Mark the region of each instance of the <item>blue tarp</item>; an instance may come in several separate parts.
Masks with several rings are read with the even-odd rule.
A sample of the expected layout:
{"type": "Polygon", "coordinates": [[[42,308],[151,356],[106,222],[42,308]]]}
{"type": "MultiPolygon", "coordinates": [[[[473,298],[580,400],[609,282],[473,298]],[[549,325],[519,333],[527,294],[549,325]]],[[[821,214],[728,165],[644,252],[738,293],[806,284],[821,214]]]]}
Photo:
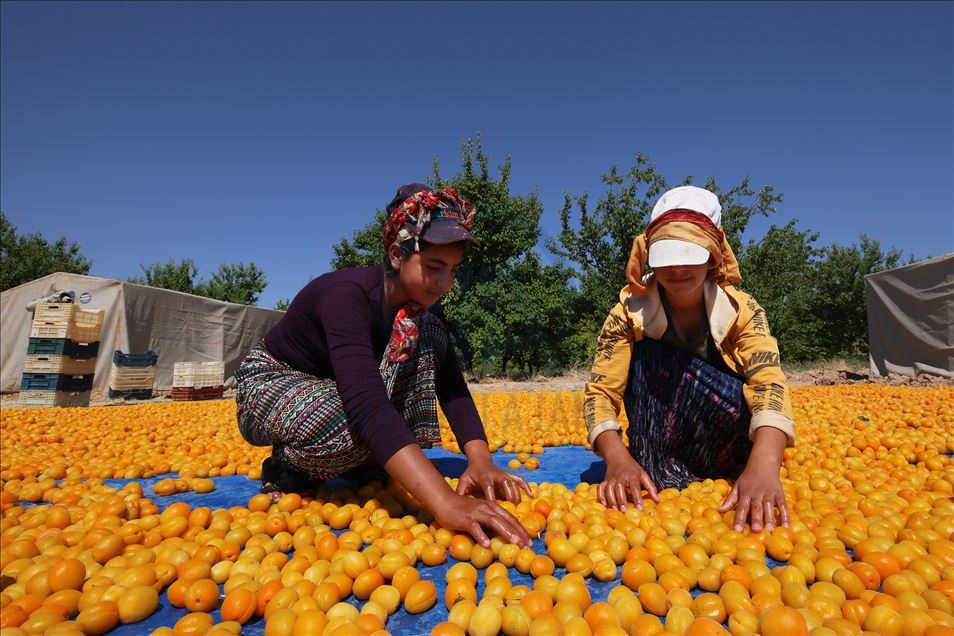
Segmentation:
{"type": "MultiPolygon", "coordinates": [[[[543,455],[538,455],[541,464],[538,470],[514,470],[529,482],[560,483],[572,488],[581,482],[598,483],[604,477],[605,465],[596,455],[582,447],[549,447],[543,455]]],[[[156,496],[152,490],[153,484],[167,476],[135,480],[143,485],[144,496],[153,498],[157,506],[163,510],[174,502],[183,501],[194,507],[226,508],[238,505],[244,506],[252,496],[258,493],[261,483],[242,476],[218,477],[213,479],[217,489],[204,495],[191,492],[167,496],[156,496]]],[[[396,635],[427,634],[435,625],[446,620],[448,613],[443,601],[446,571],[457,562],[448,555],[448,561],[444,565],[433,567],[419,567],[422,579],[433,581],[437,589],[437,603],[433,609],[423,614],[410,615],[402,608],[389,618],[386,628],[396,635]]],[[[108,633],[119,636],[137,636],[148,633],[158,627],[172,625],[189,611],[169,606],[164,592],[160,597],[160,608],[144,622],[120,626],[108,633]]],[[[425,452],[434,462],[442,474],[451,477],[458,477],[466,467],[465,457],[440,449],[430,449],[425,452]]],[[[621,584],[618,577],[615,581],[604,583],[590,578],[587,582],[593,602],[606,600],[610,590],[621,584]]],[[[264,620],[259,618],[243,626],[242,633],[257,636],[264,635],[264,620]]],[[[513,584],[533,587],[534,579],[512,568],[508,573],[513,584]]],[[[515,454],[498,452],[493,454],[494,462],[504,468],[510,460],[517,458],[515,454]]],[[[533,542],[533,550],[541,555],[547,552],[542,538],[533,542]]],[[[118,488],[133,480],[114,479],[104,480],[107,485],[118,488]]],[[[482,595],[484,584],[482,575],[477,586],[478,598],[482,595]]],[[[565,570],[559,567],[554,574],[558,579],[565,575],[565,570]]],[[[770,558],[766,560],[770,568],[780,564],[770,558]]],[[[220,612],[211,613],[217,622],[221,621],[220,612]]],[[[359,607],[359,602],[352,596],[348,601],[359,607]]],[[[700,594],[701,590],[692,591],[693,596],[700,594]]],[[[347,483],[331,481],[330,485],[347,483]]]]}

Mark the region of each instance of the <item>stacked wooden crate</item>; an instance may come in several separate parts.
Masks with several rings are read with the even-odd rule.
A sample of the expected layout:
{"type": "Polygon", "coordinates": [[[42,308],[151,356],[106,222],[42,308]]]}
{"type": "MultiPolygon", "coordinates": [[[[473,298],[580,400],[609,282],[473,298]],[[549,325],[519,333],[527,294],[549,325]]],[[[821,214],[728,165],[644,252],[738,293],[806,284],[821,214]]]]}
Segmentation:
{"type": "Polygon", "coordinates": [[[36,305],[21,383],[19,405],[25,407],[54,406],[85,406],[89,404],[104,315],[104,310],[89,311],[80,309],[73,303],[49,303],[36,305]]]}
{"type": "Polygon", "coordinates": [[[172,400],[199,400],[221,398],[224,393],[224,361],[209,361],[207,362],[178,362],[174,364],[172,395],[172,400]]]}
{"type": "Polygon", "coordinates": [[[151,351],[141,354],[125,354],[117,349],[114,353],[109,382],[109,398],[138,399],[152,399],[158,353],[151,351]]]}

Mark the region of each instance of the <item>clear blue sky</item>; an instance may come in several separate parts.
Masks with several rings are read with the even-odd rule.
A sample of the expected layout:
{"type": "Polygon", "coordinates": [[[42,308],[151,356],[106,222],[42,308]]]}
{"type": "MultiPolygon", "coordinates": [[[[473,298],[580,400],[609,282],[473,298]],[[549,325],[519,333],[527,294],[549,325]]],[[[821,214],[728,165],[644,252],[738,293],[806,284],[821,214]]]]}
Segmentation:
{"type": "MultiPolygon", "coordinates": [[[[96,275],[124,279],[139,272],[139,264],[193,257],[205,277],[222,262],[255,261],[271,281],[259,304],[293,296],[307,280],[328,270],[333,244],[365,224],[401,183],[428,178],[436,155],[447,177],[458,168],[460,142],[479,131],[491,159],[513,158],[512,192],[524,194],[538,188],[544,207],[544,236],[557,233],[563,193],[603,192],[599,178],[613,163],[628,168],[638,150],[650,156],[670,182],[713,175],[726,187],[751,174],[753,185],[773,184],[785,198],[773,222],[783,224],[792,218],[821,234],[820,244],[855,242],[862,231],[919,258],[954,250],[954,6],[951,2],[743,3],[161,3],[2,3],[2,53],[0,206],[21,232],[41,232],[49,239],[64,235],[80,243],[96,275]]],[[[749,237],[760,237],[768,223],[756,223],[749,237]]]]}

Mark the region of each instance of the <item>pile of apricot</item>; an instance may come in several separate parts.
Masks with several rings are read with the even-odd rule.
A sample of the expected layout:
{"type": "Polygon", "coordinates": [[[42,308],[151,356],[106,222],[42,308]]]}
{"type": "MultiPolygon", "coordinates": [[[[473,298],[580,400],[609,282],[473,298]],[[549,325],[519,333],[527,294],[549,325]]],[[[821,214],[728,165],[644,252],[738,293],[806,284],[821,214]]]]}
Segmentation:
{"type": "MultiPolygon", "coordinates": [[[[236,439],[234,406],[228,403],[2,411],[0,471],[0,636],[98,634],[147,619],[162,604],[184,609],[186,616],[152,634],[239,634],[245,625],[263,621],[265,634],[385,635],[396,611],[440,618],[431,634],[507,635],[600,634],[808,634],[826,636],[861,633],[935,636],[954,633],[954,395],[951,388],[899,388],[859,385],[799,388],[793,392],[798,443],[786,452],[781,477],[792,518],[791,527],[759,532],[733,530],[734,514],[716,511],[731,485],[719,479],[659,492],[660,501],[620,512],[597,503],[593,484],[534,483],[518,505],[502,502],[538,540],[528,549],[494,539],[488,549],[440,526],[399,485],[374,482],[358,489],[320,490],[313,499],[289,493],[274,504],[263,494],[228,509],[150,500],[136,480],[163,467],[191,487],[216,474],[250,474],[262,452],[236,439]],[[103,483],[118,473],[141,472],[119,490],[103,483]],[[426,569],[446,567],[440,588],[426,569]],[[159,425],[177,427],[182,447],[159,425]],[[113,443],[110,429],[124,441],[113,443]]],[[[549,398],[493,396],[495,405],[513,403],[545,420],[549,403],[577,414],[578,395],[549,398]]],[[[541,428],[533,423],[505,438],[529,462],[541,428]]],[[[491,436],[506,425],[484,414],[491,436]]]]}

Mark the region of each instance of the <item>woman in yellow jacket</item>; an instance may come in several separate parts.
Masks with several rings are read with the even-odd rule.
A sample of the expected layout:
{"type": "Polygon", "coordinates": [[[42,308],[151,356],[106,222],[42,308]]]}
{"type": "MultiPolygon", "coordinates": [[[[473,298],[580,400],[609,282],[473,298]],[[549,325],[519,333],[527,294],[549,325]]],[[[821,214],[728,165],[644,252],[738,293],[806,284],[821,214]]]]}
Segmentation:
{"type": "Polygon", "coordinates": [[[643,488],[657,502],[657,488],[685,488],[690,482],[710,478],[735,478],[735,483],[719,511],[736,510],[734,527],[741,530],[748,519],[754,531],[790,523],[779,474],[784,448],[794,443],[794,428],[788,387],[780,366],[777,343],[771,335],[764,311],[752,297],[733,286],[741,280],[736,259],[721,229],[721,205],[714,193],[692,186],[682,186],[666,192],[655,205],[646,231],[635,239],[627,268],[628,283],[603,325],[584,402],[584,413],[590,444],[606,461],[606,477],[597,490],[603,504],[623,511],[629,498],[641,508],[643,488]],[[622,403],[627,412],[629,447],[623,445],[618,418],[622,403]],[[652,271],[644,273],[646,262],[652,271]]]}

